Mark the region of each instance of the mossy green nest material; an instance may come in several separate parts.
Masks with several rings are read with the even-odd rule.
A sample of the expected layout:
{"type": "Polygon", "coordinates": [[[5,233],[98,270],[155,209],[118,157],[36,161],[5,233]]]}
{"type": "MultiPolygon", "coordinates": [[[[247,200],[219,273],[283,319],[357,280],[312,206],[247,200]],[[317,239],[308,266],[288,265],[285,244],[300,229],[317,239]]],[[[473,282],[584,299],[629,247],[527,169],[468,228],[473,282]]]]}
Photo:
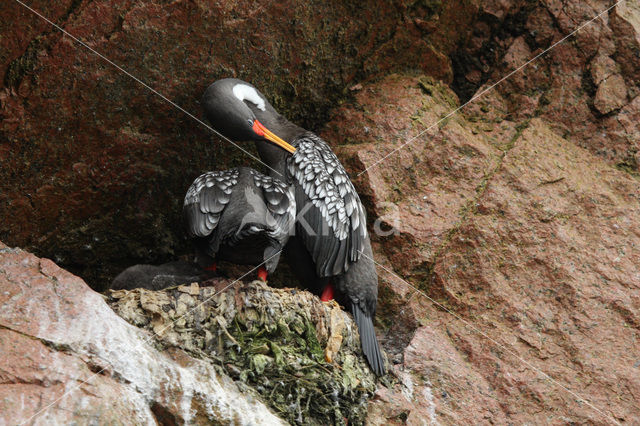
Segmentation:
{"type": "Polygon", "coordinates": [[[300,424],[363,423],[366,413],[367,400],[375,390],[375,378],[362,356],[357,329],[350,316],[334,303],[323,303],[316,297],[305,291],[271,288],[258,280],[251,283],[238,283],[225,290],[226,281],[214,287],[200,287],[197,283],[158,291],[141,289],[112,291],[109,298],[111,307],[127,321],[137,326],[152,330],[160,344],[165,347],[179,347],[197,357],[211,360],[222,367],[229,376],[255,389],[275,412],[290,422],[300,424]]]}

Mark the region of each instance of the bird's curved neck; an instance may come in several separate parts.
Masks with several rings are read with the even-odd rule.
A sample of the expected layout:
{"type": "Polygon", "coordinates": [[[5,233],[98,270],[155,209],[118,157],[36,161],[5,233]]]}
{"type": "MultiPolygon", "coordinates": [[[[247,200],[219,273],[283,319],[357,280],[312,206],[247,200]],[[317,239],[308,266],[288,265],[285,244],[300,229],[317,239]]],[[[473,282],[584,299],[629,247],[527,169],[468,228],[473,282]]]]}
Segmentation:
{"type": "Polygon", "coordinates": [[[255,143],[259,156],[263,162],[269,166],[268,175],[275,178],[284,179],[286,164],[286,159],[289,153],[278,147],[266,141],[256,141],[255,143]]]}

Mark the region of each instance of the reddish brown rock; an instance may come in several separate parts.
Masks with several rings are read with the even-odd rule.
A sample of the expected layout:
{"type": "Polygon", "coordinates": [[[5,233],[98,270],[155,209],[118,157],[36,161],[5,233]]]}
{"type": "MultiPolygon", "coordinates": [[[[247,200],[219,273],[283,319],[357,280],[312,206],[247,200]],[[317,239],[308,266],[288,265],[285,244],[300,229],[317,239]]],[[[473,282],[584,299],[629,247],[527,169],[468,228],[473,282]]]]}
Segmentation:
{"type": "Polygon", "coordinates": [[[380,217],[397,232],[377,237],[376,251],[381,281],[379,317],[385,346],[395,362],[399,383],[379,389],[368,420],[373,424],[430,421],[459,424],[496,423],[632,423],[640,421],[636,408],[640,389],[637,342],[640,337],[640,277],[636,266],[640,261],[640,182],[560,135],[542,119],[508,121],[509,103],[494,93],[431,129],[412,143],[406,143],[452,109],[450,91],[428,79],[393,76],[359,90],[355,103],[341,107],[323,135],[338,141],[361,141],[360,145],[339,148],[354,177],[371,165],[356,181],[374,219],[380,217]],[[375,162],[402,146],[379,165],[375,162]]]}
{"type": "Polygon", "coordinates": [[[180,350],[160,352],[155,348],[150,335],[128,324],[111,310],[100,295],[94,292],[79,278],[61,269],[48,259],[41,259],[19,249],[12,249],[0,243],[0,412],[0,424],[130,423],[137,424],[203,424],[213,422],[227,422],[277,424],[283,423],[261,403],[249,395],[243,395],[229,377],[219,375],[209,363],[188,356],[180,350]]]}
{"type": "Polygon", "coordinates": [[[471,360],[480,369],[497,366],[501,379],[492,381],[501,401],[522,395],[526,401],[511,402],[507,415],[547,422],[560,413],[576,422],[639,421],[633,405],[636,391],[623,391],[619,384],[624,382],[631,389],[638,389],[635,367],[638,361],[633,349],[639,330],[634,313],[639,307],[640,279],[634,266],[640,258],[639,234],[634,224],[638,222],[638,182],[553,134],[541,121],[533,121],[505,157],[500,171],[490,181],[477,213],[461,227],[435,264],[433,283],[463,307],[472,323],[501,345],[486,351],[486,343],[472,343],[473,337],[461,338],[461,345],[475,347],[474,352],[486,354],[471,360]],[[539,371],[547,372],[557,383],[550,384],[539,371]],[[589,409],[574,401],[583,398],[592,404],[589,409]],[[570,399],[555,399],[561,393],[570,399]]]}
{"type": "Polygon", "coordinates": [[[613,5],[603,0],[589,3],[554,0],[540,4],[515,0],[503,2],[479,2],[481,11],[490,15],[493,19],[485,19],[481,13],[473,23],[473,36],[455,54],[453,87],[466,101],[483,86],[488,87],[536,57],[532,62],[495,87],[507,102],[511,116],[522,119],[539,116],[545,118],[562,136],[628,170],[637,173],[640,169],[640,164],[635,160],[640,148],[640,129],[637,124],[629,128],[619,121],[618,116],[625,107],[636,113],[631,101],[639,94],[637,48],[640,38],[640,10],[634,2],[622,2],[599,18],[586,23],[613,5]],[[615,73],[619,76],[601,86],[602,82],[615,73]],[[566,40],[554,46],[559,41],[571,34],[566,40]]]}
{"type": "Polygon", "coordinates": [[[606,79],[612,75],[618,72],[618,68],[616,62],[610,57],[606,55],[601,54],[592,60],[589,66],[590,73],[594,84],[598,86],[606,79]]]}
{"type": "Polygon", "coordinates": [[[469,208],[469,200],[474,198],[484,177],[497,167],[502,147],[513,137],[515,124],[494,116],[477,117],[480,121],[474,124],[461,120],[457,114],[441,122],[457,105],[457,97],[445,86],[429,78],[408,78],[393,74],[377,84],[367,87],[357,94],[355,104],[338,109],[336,119],[327,125],[323,135],[327,140],[347,142],[337,150],[346,160],[362,197],[371,208],[370,215],[379,219],[374,225],[374,231],[383,236],[381,248],[394,265],[411,270],[428,269],[430,260],[448,237],[447,233],[460,219],[460,213],[469,208]],[[400,247],[409,242],[415,250],[409,254],[400,247]],[[495,126],[494,119],[503,122],[501,126],[495,126]]]}
{"type": "Polygon", "coordinates": [[[629,2],[625,1],[618,4],[613,10],[610,16],[610,23],[615,39],[616,50],[615,54],[616,60],[619,64],[624,74],[629,80],[637,86],[637,83],[640,78],[640,58],[637,53],[640,48],[640,8],[637,2],[629,2]]]}
{"type": "Polygon", "coordinates": [[[621,75],[617,74],[612,74],[602,80],[598,87],[594,101],[594,106],[601,114],[606,114],[619,109],[627,104],[627,88],[621,75]]]}
{"type": "MultiPolygon", "coordinates": [[[[22,73],[33,71],[38,59],[38,52],[44,48],[42,37],[52,31],[51,25],[47,23],[25,8],[20,6],[16,3],[4,2],[0,7],[0,14],[3,18],[0,22],[0,33],[2,37],[0,41],[0,75],[4,77],[4,83],[15,84],[22,73]],[[29,54],[22,54],[29,49],[29,54]]],[[[51,2],[41,2],[39,11],[53,21],[64,20],[75,10],[78,4],[70,0],[51,2]]]]}
{"type": "Polygon", "coordinates": [[[447,325],[439,322],[416,329],[413,337],[403,354],[404,358],[403,366],[396,371],[400,383],[391,390],[384,387],[380,388],[371,404],[368,425],[402,424],[404,422],[392,420],[406,418],[406,424],[462,424],[490,422],[498,424],[508,422],[507,418],[493,392],[491,383],[470,365],[463,353],[458,351],[445,331],[447,325]]]}

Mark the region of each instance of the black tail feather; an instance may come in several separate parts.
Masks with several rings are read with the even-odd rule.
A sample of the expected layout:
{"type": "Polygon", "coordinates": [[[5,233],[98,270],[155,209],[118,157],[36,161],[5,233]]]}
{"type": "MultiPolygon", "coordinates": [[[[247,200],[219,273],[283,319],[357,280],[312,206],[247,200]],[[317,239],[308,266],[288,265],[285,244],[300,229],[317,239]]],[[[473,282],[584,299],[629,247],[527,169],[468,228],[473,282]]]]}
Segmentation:
{"type": "Polygon", "coordinates": [[[361,309],[359,305],[355,303],[351,303],[351,311],[359,331],[362,349],[373,372],[380,377],[386,373],[384,362],[374,329],[372,318],[361,309]]]}

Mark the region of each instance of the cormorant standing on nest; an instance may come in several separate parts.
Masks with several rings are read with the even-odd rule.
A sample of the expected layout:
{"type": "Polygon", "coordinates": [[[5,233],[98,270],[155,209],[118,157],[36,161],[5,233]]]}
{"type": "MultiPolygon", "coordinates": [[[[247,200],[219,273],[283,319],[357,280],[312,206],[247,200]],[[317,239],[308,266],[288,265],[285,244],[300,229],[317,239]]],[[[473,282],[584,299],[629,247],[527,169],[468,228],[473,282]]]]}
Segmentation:
{"type": "Polygon", "coordinates": [[[385,374],[385,367],[373,325],[377,302],[378,281],[366,226],[365,211],[347,173],[326,142],[316,135],[290,122],[278,113],[255,87],[241,80],[230,78],[217,81],[208,87],[201,99],[206,115],[213,127],[227,137],[237,141],[255,141],[260,157],[271,169],[270,176],[283,179],[294,188],[297,212],[296,235],[289,240],[287,252],[293,259],[292,266],[303,282],[312,283],[315,291],[322,294],[322,300],[329,300],[334,296],[349,308],[359,329],[363,351],[373,371],[379,375],[385,374]]]}
{"type": "Polygon", "coordinates": [[[188,190],[184,200],[183,213],[187,233],[194,239],[198,256],[198,263],[210,270],[215,270],[215,260],[223,260],[238,264],[256,265],[263,264],[259,269],[258,276],[266,282],[267,275],[275,270],[281,253],[293,228],[296,210],[296,204],[293,189],[278,179],[264,175],[251,168],[241,167],[222,171],[207,172],[196,179],[188,190]]]}

